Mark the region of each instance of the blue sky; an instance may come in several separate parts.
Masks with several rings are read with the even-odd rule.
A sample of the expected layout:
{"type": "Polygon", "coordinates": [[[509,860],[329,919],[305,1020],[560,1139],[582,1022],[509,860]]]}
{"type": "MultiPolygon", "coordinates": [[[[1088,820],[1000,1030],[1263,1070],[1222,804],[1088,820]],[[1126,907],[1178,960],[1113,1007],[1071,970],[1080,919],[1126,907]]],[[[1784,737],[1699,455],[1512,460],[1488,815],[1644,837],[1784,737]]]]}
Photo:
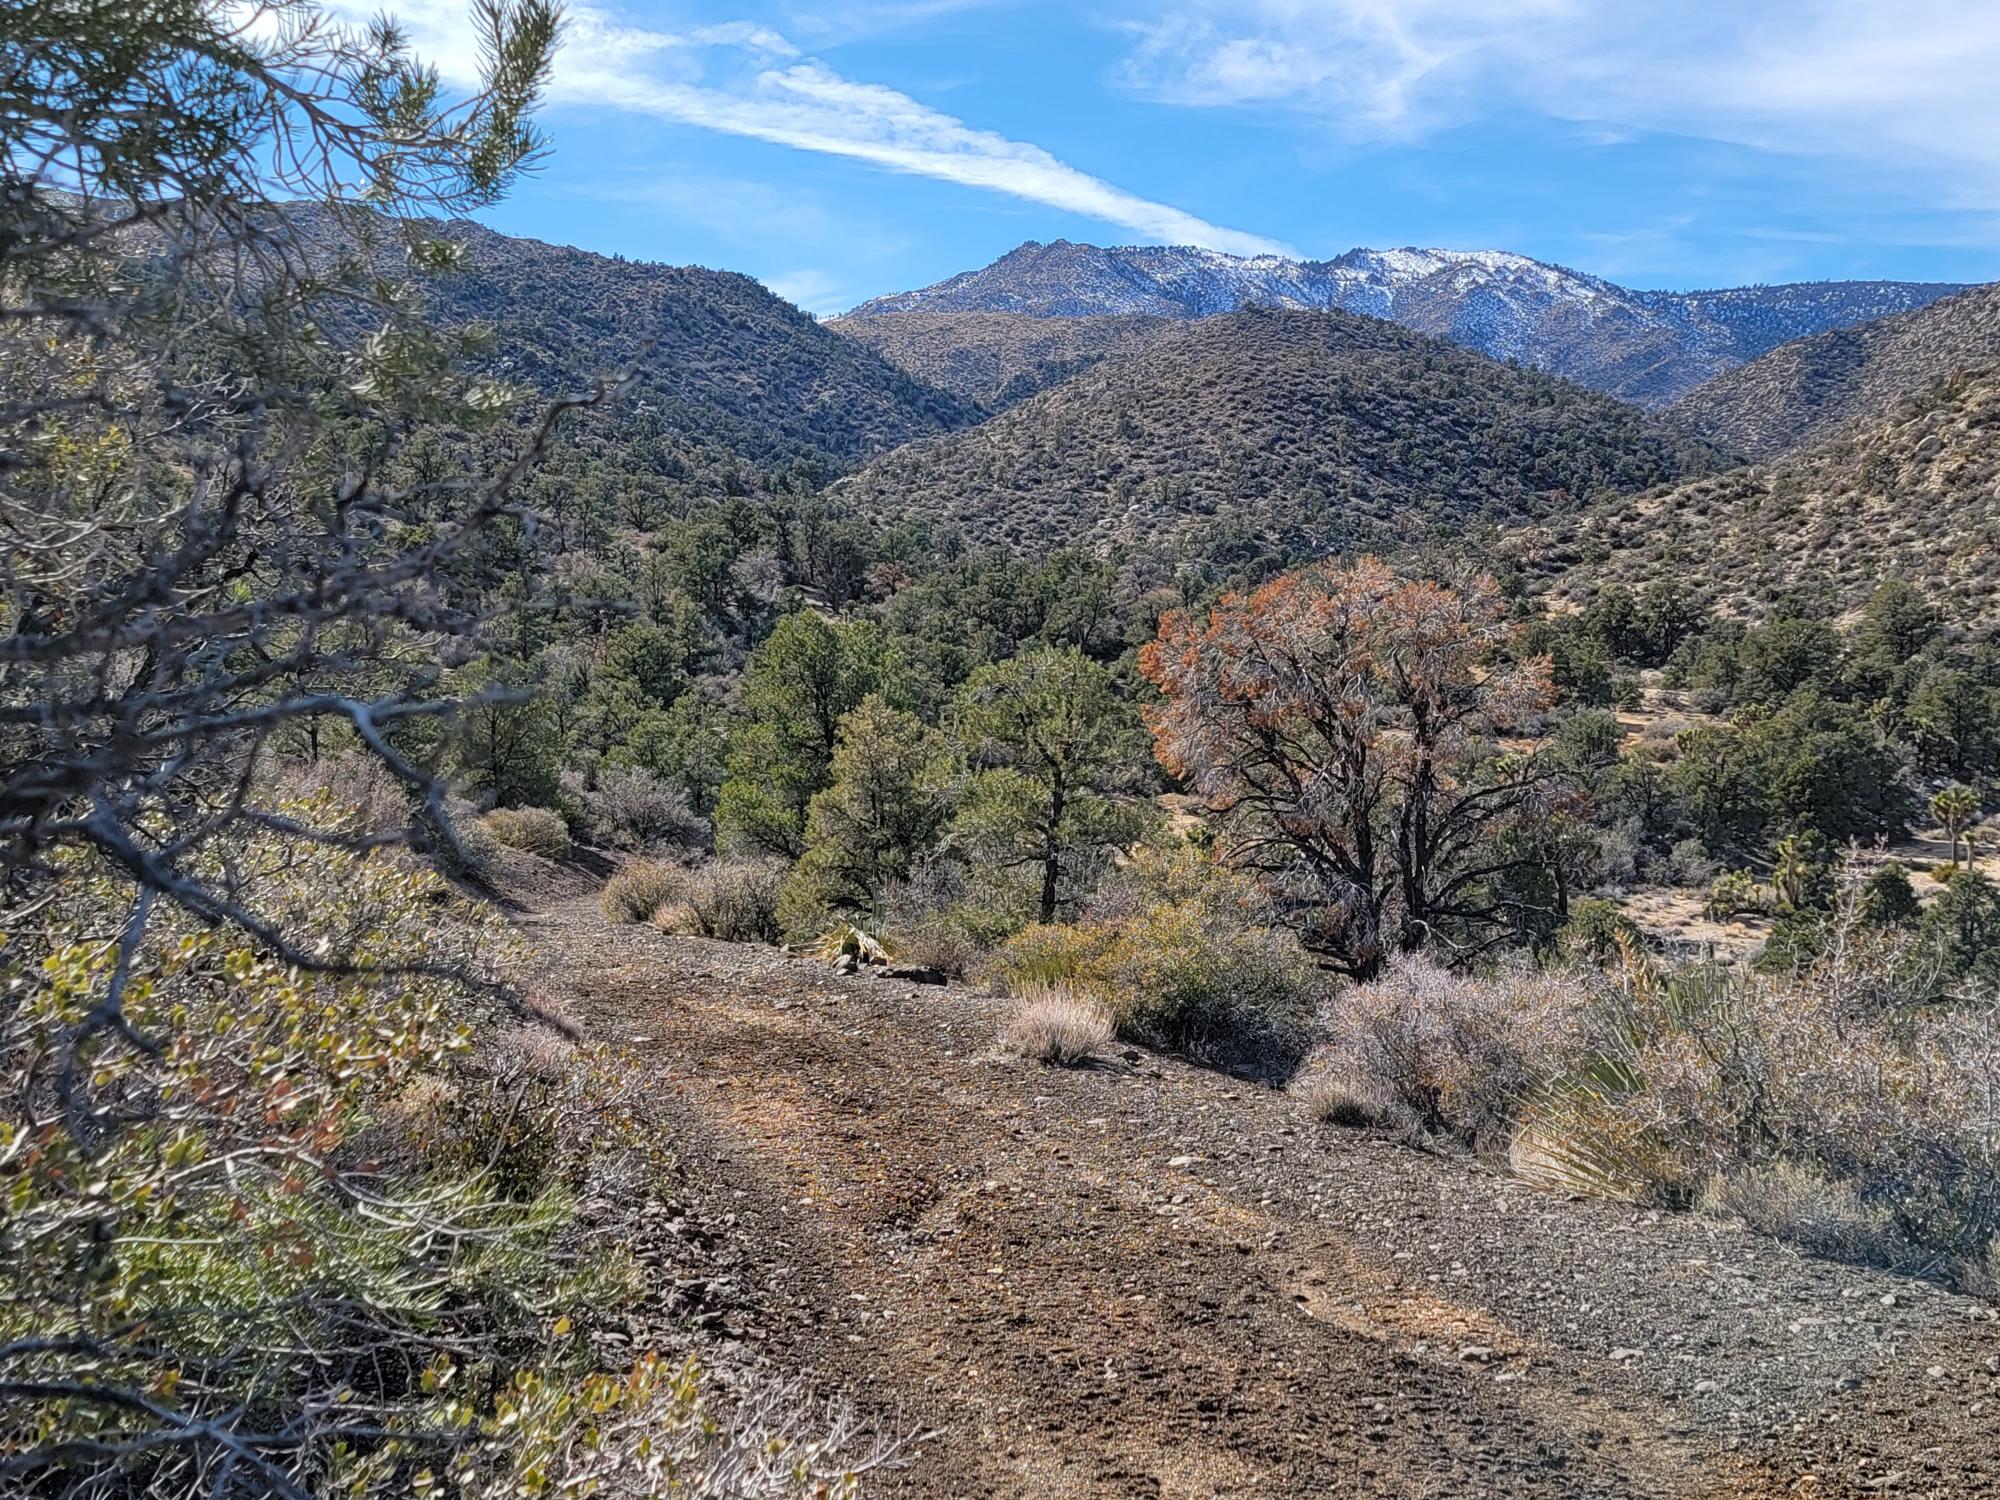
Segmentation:
{"type": "MultiPolygon", "coordinates": [[[[502,230],[639,258],[740,269],[820,314],[986,263],[1025,239],[1205,244],[1221,250],[1331,256],[1358,245],[1510,249],[1649,288],[1828,278],[2000,279],[2000,3],[1988,0],[1205,0],[837,0],[768,4],[745,0],[575,0],[545,119],[556,148],[545,169],[486,217],[502,230]]],[[[472,54],[455,0],[389,0],[448,75],[465,75],[472,54]]]]}

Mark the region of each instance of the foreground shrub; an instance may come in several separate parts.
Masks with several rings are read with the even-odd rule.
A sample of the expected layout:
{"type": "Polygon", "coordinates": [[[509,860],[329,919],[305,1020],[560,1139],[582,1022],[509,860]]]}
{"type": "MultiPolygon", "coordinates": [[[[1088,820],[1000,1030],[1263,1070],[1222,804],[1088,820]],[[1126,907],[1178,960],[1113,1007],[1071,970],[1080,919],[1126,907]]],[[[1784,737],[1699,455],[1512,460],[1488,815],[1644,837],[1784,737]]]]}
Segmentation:
{"type": "Polygon", "coordinates": [[[1923,967],[1897,939],[1849,926],[1822,956],[1795,972],[1758,972],[1715,965],[1660,967],[1636,959],[1613,971],[1468,979],[1408,960],[1385,980],[1349,991],[1326,1008],[1324,1046],[1312,1066],[1349,1069],[1412,1109],[1429,1128],[1508,1155],[1517,1172],[1582,1191],[1679,1208],[1706,1200],[1822,1252],[1930,1272],[1981,1262],[2000,1227],[2000,1123],[1990,1102],[2000,1095],[2000,1012],[1993,1000],[1942,1008],[1910,1003],[1932,992],[1923,967]]]}
{"type": "Polygon", "coordinates": [[[679,899],[687,886],[687,873],[681,867],[658,861],[640,860],[629,862],[607,881],[601,897],[602,908],[607,918],[616,923],[649,922],[666,905],[679,899]]]}
{"type": "Polygon", "coordinates": [[[1150,1043],[1204,1053],[1285,1058],[1303,1051],[1323,983],[1293,935],[1258,923],[1246,884],[1192,850],[1153,851],[1111,888],[1082,923],[1031,925],[1001,945],[988,965],[987,975],[1013,994],[1038,986],[1066,987],[1103,1005],[1121,1033],[1150,1043]]]}
{"type": "Polygon", "coordinates": [[[1020,1057],[1051,1064],[1075,1067],[1111,1045],[1115,1032],[1111,1018],[1101,1006],[1070,991],[1055,987],[1035,988],[1021,997],[1020,1008],[1004,1029],[1002,1039],[1007,1050],[1020,1057]]]}
{"type": "MultiPolygon", "coordinates": [[[[258,1496],[451,1494],[487,1500],[546,1492],[788,1497],[853,1494],[856,1473],[881,1459],[849,1422],[782,1390],[719,1406],[692,1365],[603,1366],[593,1334],[622,1327],[645,1283],[631,1255],[664,1165],[626,1069],[606,1051],[504,1017],[489,999],[511,941],[499,922],[401,852],[357,853],[258,835],[216,853],[236,873],[238,898],[336,971],[268,960],[244,939],[163,908],[133,943],[104,943],[131,901],[113,874],[77,861],[9,929],[0,1017],[0,1200],[7,1204],[0,1278],[0,1455],[32,1493],[258,1496]],[[124,1026],[83,1034],[77,1022],[115,1001],[124,1026]],[[78,1047],[73,1078],[48,1062],[78,1047]]],[[[287,823],[325,829],[336,816],[323,802],[281,808],[287,823]]]]}
{"type": "Polygon", "coordinates": [[[492,810],[481,821],[487,832],[505,846],[551,859],[565,859],[572,851],[572,842],[568,826],[559,814],[547,809],[530,807],[492,810]]]}
{"type": "Polygon", "coordinates": [[[781,862],[741,857],[675,872],[678,884],[655,910],[652,919],[666,931],[742,943],[775,943],[780,936],[779,905],[786,874],[781,862]]]}

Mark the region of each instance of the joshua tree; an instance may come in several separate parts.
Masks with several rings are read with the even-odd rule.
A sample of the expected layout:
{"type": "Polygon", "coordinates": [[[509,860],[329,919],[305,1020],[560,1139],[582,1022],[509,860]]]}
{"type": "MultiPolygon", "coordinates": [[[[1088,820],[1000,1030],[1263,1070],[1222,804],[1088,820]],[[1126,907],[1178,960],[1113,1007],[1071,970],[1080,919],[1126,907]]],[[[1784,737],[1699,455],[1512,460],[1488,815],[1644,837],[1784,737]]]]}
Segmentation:
{"type": "Polygon", "coordinates": [[[1979,797],[1974,788],[1961,784],[1955,784],[1938,791],[1931,799],[1930,808],[1945,830],[1951,845],[1951,861],[1954,869],[1958,868],[1960,839],[1964,838],[1966,846],[1966,867],[1970,868],[1974,860],[1970,828],[1979,811],[1979,797]]]}

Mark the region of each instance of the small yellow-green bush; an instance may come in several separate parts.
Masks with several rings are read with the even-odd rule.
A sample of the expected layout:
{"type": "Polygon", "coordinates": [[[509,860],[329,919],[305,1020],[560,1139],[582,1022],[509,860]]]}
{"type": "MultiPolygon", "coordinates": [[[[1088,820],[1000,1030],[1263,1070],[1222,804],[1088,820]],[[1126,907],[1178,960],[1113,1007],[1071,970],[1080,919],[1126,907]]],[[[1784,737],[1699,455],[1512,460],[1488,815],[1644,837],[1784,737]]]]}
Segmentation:
{"type": "Polygon", "coordinates": [[[687,886],[687,872],[679,866],[659,861],[635,860],[625,865],[607,881],[601,897],[602,910],[609,920],[620,923],[650,922],[667,904],[680,900],[687,886]]]}
{"type": "Polygon", "coordinates": [[[1116,940],[1116,930],[1106,925],[1034,924],[1005,941],[990,959],[986,972],[991,979],[1011,994],[1022,995],[1036,987],[1066,987],[1095,992],[1108,991],[1103,961],[1116,940]]]}
{"type": "Polygon", "coordinates": [[[549,859],[564,859],[572,852],[572,841],[567,824],[559,814],[545,808],[528,807],[496,809],[486,814],[482,821],[484,827],[503,845],[549,859]]]}
{"type": "Polygon", "coordinates": [[[1105,1006],[1121,1033],[1150,1043],[1197,1050],[1289,1054],[1302,1050],[1322,987],[1320,976],[1291,934],[1257,923],[1236,880],[1204,868],[1201,859],[1176,852],[1133,875],[1093,916],[1078,924],[1031,925],[1001,945],[988,964],[988,975],[1014,994],[1036,985],[1066,987],[1105,1006]]]}

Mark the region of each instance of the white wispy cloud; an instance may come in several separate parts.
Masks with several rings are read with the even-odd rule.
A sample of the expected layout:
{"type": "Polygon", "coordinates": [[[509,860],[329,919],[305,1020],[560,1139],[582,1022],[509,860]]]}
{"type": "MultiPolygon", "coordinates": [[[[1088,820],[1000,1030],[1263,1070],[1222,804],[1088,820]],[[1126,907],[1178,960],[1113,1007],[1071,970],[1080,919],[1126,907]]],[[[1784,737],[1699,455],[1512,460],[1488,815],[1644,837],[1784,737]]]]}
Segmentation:
{"type": "MultiPolygon", "coordinates": [[[[1215,224],[1176,207],[1140,196],[1065,163],[1041,147],[981,129],[888,86],[846,78],[769,29],[742,21],[671,33],[624,24],[606,10],[572,5],[550,89],[551,102],[592,109],[613,109],[848,159],[1036,202],[1118,226],[1146,239],[1244,254],[1289,253],[1287,247],[1263,236],[1215,224]]],[[[477,51],[458,7],[447,0],[416,0],[398,6],[422,53],[460,81],[473,77],[477,51]]]]}
{"type": "Polygon", "coordinates": [[[1928,173],[1926,188],[1980,207],[2000,201],[2000,111],[1993,108],[1993,80],[2000,75],[2000,6],[1985,0],[1449,0],[1172,0],[1125,25],[1135,40],[1119,77],[1148,97],[1193,106],[1283,107],[1311,113],[1332,130],[1357,138],[1404,138],[1478,119],[1509,105],[1604,127],[1668,132],[1892,171],[1928,173]]]}

